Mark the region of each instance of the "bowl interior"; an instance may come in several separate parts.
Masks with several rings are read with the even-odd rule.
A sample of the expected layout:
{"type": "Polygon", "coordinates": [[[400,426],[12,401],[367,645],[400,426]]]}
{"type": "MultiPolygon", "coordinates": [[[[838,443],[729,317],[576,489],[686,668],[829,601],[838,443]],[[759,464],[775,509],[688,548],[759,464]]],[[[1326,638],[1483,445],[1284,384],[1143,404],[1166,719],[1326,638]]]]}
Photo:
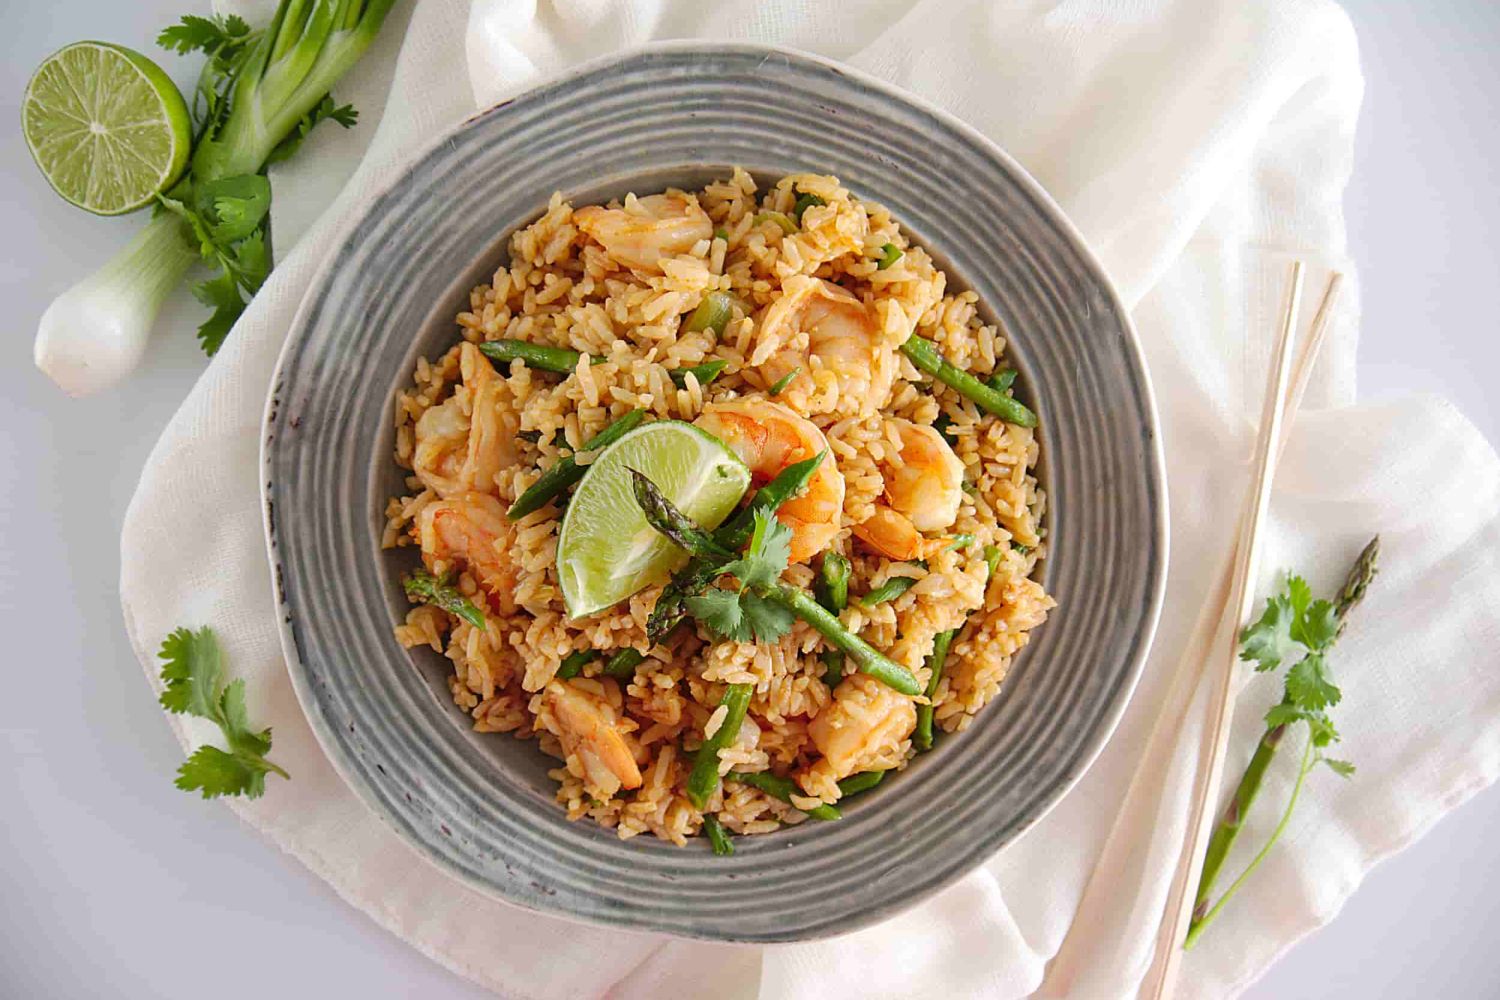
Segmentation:
{"type": "Polygon", "coordinates": [[[846,932],[918,900],[965,872],[1040,817],[1092,760],[1125,704],[1154,625],[1165,561],[1161,478],[1148,385],[1124,313],[1092,258],[1041,190],[992,146],[952,120],[821,60],[746,46],[669,46],[599,64],[477,116],[427,152],[353,226],[299,313],[273,391],[265,456],[269,529],[293,682],[324,747],[349,782],[386,821],[436,863],[478,888],[520,905],[578,918],[720,940],[775,941],[846,932]],[[414,557],[379,550],[385,498],[401,491],[402,475],[392,462],[391,402],[419,355],[436,356],[457,340],[453,316],[502,259],[508,233],[540,215],[554,190],[580,204],[709,182],[738,163],[765,182],[798,170],[837,174],[856,194],[885,205],[958,285],[978,291],[987,319],[1006,324],[1025,399],[1040,413],[1051,550],[1044,573],[1061,606],[1017,660],[1003,692],[969,728],[846,809],[844,820],[738,839],[734,858],[709,860],[701,843],[682,850],[646,836],[624,841],[589,822],[568,823],[553,800],[552,759],[511,736],[474,734],[447,693],[448,661],[424,649],[407,655],[390,636],[407,607],[398,579],[414,557]]]}

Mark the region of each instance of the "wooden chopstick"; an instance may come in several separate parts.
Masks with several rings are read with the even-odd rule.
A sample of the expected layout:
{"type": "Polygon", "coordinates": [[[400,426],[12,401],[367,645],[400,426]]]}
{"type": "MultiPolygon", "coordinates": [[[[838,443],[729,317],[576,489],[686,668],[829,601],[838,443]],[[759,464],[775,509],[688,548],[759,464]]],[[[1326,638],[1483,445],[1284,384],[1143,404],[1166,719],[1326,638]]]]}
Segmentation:
{"type": "MultiPolygon", "coordinates": [[[[1165,794],[1166,772],[1138,765],[1122,800],[1120,811],[1096,862],[1070,929],[1049,968],[1045,987],[1047,996],[1072,996],[1083,965],[1122,956],[1101,957],[1097,941],[1089,941],[1089,928],[1120,904],[1122,883],[1141,878],[1144,866],[1151,863],[1142,853],[1139,842],[1141,826],[1152,822],[1157,800],[1165,794]]],[[[1159,715],[1148,738],[1142,761],[1170,756],[1171,746],[1179,741],[1194,689],[1208,660],[1209,650],[1216,647],[1225,627],[1237,629],[1238,622],[1228,622],[1228,604],[1237,546],[1231,546],[1208,579],[1212,582],[1199,615],[1173,671],[1159,715]]],[[[1328,328],[1342,277],[1333,272],[1296,362],[1285,404],[1278,456],[1287,443],[1289,428],[1305,392],[1328,328]]],[[[1164,911],[1153,909],[1143,896],[1136,905],[1159,915],[1164,911]]],[[[1246,516],[1242,513],[1235,521],[1242,526],[1246,516]]],[[[1156,955],[1163,948],[1158,940],[1156,955]]]]}
{"type": "MultiPolygon", "coordinates": [[[[1222,663],[1211,660],[1213,689],[1209,701],[1211,717],[1202,742],[1187,826],[1188,836],[1169,890],[1163,922],[1156,943],[1156,955],[1141,993],[1156,1000],[1173,995],[1182,956],[1181,946],[1191,915],[1194,891],[1201,872],[1204,847],[1212,830],[1213,804],[1217,799],[1237,688],[1234,682],[1239,649],[1239,624],[1247,619],[1252,609],[1263,531],[1276,466],[1281,452],[1282,424],[1287,411],[1295,336],[1303,281],[1303,262],[1295,261],[1291,266],[1273,363],[1270,371],[1255,450],[1256,468],[1247,499],[1245,519],[1241,528],[1227,607],[1232,616],[1228,630],[1220,628],[1219,648],[1210,655],[1221,657],[1222,663]]],[[[1304,372],[1311,372],[1311,357],[1304,351],[1304,372]]]]}

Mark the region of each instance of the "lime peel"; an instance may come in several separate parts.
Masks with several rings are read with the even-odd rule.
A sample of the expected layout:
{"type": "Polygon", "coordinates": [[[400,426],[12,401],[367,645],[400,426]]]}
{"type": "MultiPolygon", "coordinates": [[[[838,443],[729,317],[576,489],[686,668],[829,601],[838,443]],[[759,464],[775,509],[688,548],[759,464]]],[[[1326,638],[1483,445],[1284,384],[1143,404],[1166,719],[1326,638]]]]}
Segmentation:
{"type": "Polygon", "coordinates": [[[570,618],[582,618],[603,611],[649,585],[665,582],[689,557],[651,527],[633,499],[630,470],[644,473],[684,513],[708,531],[714,529],[732,512],[750,486],[751,475],[744,463],[718,438],[682,421],[664,420],[638,427],[598,454],[580,481],[567,508],[558,536],[557,566],[560,585],[570,618]]]}
{"type": "Polygon", "coordinates": [[[141,209],[178,180],[187,166],[192,142],[192,124],[187,105],[172,79],[151,59],[123,46],[86,40],[66,46],[45,59],[28,82],[22,105],[22,130],[33,159],[53,189],[69,203],[99,215],[118,215],[141,209]]]}

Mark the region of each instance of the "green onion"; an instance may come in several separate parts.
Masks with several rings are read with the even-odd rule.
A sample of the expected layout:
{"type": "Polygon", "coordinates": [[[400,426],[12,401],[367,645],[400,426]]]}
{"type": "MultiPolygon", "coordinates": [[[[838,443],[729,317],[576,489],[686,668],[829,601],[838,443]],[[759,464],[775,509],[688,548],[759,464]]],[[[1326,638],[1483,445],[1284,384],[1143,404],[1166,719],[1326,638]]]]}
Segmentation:
{"type": "Polygon", "coordinates": [[[689,317],[683,328],[684,332],[693,333],[711,329],[716,337],[721,336],[732,318],[735,299],[729,294],[722,292],[709,292],[689,317]]]}
{"type": "Polygon", "coordinates": [[[795,200],[792,215],[799,227],[802,223],[804,214],[808,208],[816,206],[823,206],[827,204],[824,199],[814,194],[799,192],[795,200]]]}
{"type": "Polygon", "coordinates": [[[885,270],[892,266],[904,256],[904,253],[892,243],[886,243],[881,247],[882,255],[878,260],[877,265],[877,270],[885,270]]]}
{"type": "Polygon", "coordinates": [[[703,828],[715,855],[725,857],[734,855],[734,847],[730,835],[724,828],[716,815],[706,813],[703,817],[703,828]]]}
{"type": "Polygon", "coordinates": [[[687,383],[686,376],[690,373],[695,377],[700,387],[705,387],[716,379],[728,365],[729,361],[721,359],[711,361],[689,367],[669,370],[668,374],[674,384],[680,388],[686,388],[687,383]]]}
{"type": "Polygon", "coordinates": [[[800,373],[800,366],[794,368],[783,376],[770,386],[768,394],[773,397],[779,395],[791,382],[800,373]]]}
{"type": "MultiPolygon", "coordinates": [[[[509,520],[517,520],[542,507],[578,482],[586,472],[586,467],[578,466],[573,455],[562,457],[539,477],[512,505],[507,512],[509,520]]],[[[608,447],[639,424],[646,415],[644,410],[633,410],[616,420],[584,444],[582,451],[594,451],[608,447]]]]}
{"type": "Polygon", "coordinates": [[[956,534],[944,547],[942,551],[956,551],[964,549],[971,545],[975,540],[973,535],[964,533],[956,534]]]}
{"type": "Polygon", "coordinates": [[[783,212],[767,211],[758,214],[754,220],[755,225],[760,225],[768,221],[773,222],[781,228],[785,234],[790,235],[798,232],[798,226],[796,222],[783,212]]]}
{"type": "Polygon", "coordinates": [[[729,239],[729,233],[725,228],[721,227],[714,231],[714,238],[723,241],[727,243],[729,239]]]}
{"type": "Polygon", "coordinates": [[[1032,551],[1032,547],[1023,544],[1012,540],[1011,545],[1012,549],[1024,555],[1028,554],[1032,551]]]}
{"type": "Polygon", "coordinates": [[[987,580],[993,576],[1003,555],[1002,550],[996,546],[987,544],[984,548],[983,553],[987,569],[987,580]]]}

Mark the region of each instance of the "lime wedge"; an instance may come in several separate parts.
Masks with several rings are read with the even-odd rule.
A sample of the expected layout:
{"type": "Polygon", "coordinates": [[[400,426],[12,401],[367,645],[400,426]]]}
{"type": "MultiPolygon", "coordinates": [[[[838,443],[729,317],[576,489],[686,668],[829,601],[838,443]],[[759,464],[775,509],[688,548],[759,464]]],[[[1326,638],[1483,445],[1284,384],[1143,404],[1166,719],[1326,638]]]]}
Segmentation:
{"type": "Polygon", "coordinates": [[[121,214],[143,207],[177,180],[186,166],[192,141],[191,117],[179,90],[165,72],[147,57],[124,47],[98,42],[76,42],[48,57],[31,77],[22,102],[22,128],[32,156],[54,190],[71,204],[103,216],[121,214]]]}
{"type": "Polygon", "coordinates": [[[570,616],[577,619],[604,610],[650,584],[664,582],[689,556],[649,526],[633,497],[630,469],[648,476],[681,511],[708,530],[717,527],[733,510],[750,485],[750,470],[719,439],[689,424],[677,421],[656,421],[632,431],[600,453],[589,466],[570,500],[561,526],[557,551],[557,565],[561,588],[570,616]]]}

